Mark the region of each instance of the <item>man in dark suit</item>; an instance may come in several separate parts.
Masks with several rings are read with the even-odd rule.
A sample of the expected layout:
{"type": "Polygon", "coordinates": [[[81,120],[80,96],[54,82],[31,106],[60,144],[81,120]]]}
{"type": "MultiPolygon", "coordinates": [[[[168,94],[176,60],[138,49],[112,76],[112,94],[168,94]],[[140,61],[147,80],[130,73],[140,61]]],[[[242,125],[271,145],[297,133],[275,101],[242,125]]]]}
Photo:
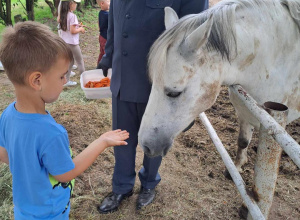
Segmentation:
{"type": "MultiPolygon", "coordinates": [[[[112,67],[111,89],[112,93],[113,129],[119,129],[126,130],[130,133],[130,137],[127,141],[129,145],[114,148],[115,160],[115,165],[112,183],[113,187],[112,193],[109,194],[98,208],[99,213],[109,213],[117,210],[122,200],[132,195],[136,175],[135,170],[135,163],[136,149],[138,142],[138,132],[140,125],[148,100],[150,94],[151,88],[147,73],[147,58],[150,48],[153,43],[165,29],[164,22],[164,8],[168,6],[174,9],[180,18],[188,14],[196,14],[208,8],[208,0],[111,0],[109,14],[109,20],[107,40],[104,56],[97,67],[107,74],[107,69],[112,67]]],[[[141,184],[141,189],[138,197],[137,208],[138,209],[151,203],[155,196],[155,188],[161,179],[158,171],[162,157],[150,158],[144,155],[143,167],[139,172],[139,177],[141,184]]]]}

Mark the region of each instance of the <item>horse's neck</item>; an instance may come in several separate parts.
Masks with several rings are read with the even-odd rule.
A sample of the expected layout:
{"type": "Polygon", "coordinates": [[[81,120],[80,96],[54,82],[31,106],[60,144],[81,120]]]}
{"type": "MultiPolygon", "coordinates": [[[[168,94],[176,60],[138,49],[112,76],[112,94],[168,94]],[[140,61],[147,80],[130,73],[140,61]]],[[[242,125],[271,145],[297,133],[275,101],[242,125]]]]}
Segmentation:
{"type": "Polygon", "coordinates": [[[262,21],[257,18],[241,19],[242,16],[236,18],[236,39],[237,47],[232,49],[238,53],[229,62],[219,57],[212,53],[212,61],[215,71],[219,67],[221,74],[221,85],[227,85],[240,84],[260,105],[267,101],[275,101],[287,105],[290,110],[288,118],[288,123],[300,116],[300,61],[300,38],[299,27],[290,15],[288,10],[281,8],[274,12],[272,10],[270,17],[262,21]]]}
{"type": "Polygon", "coordinates": [[[258,19],[245,20],[240,17],[237,17],[236,28],[237,56],[229,64],[225,65],[227,70],[226,71],[223,84],[227,85],[236,84],[244,84],[250,86],[256,87],[258,83],[265,84],[267,80],[276,69],[282,69],[282,66],[285,65],[286,71],[286,77],[289,77],[289,74],[293,74],[294,65],[298,65],[294,61],[300,59],[300,40],[299,28],[295,23],[287,10],[280,10],[270,16],[266,21],[262,22],[258,19]],[[262,79],[265,77],[266,80],[262,79]]]}

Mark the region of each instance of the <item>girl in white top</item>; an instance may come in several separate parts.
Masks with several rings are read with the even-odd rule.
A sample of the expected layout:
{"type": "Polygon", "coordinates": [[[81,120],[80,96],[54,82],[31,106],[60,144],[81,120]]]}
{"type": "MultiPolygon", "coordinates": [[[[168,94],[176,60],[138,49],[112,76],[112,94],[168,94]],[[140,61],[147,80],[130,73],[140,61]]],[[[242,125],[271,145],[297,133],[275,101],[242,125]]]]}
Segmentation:
{"type": "MultiPolygon", "coordinates": [[[[80,74],[85,71],[84,62],[82,56],[81,50],[79,46],[79,33],[85,33],[84,25],[80,25],[78,21],[77,16],[72,12],[76,10],[77,4],[81,2],[81,0],[62,0],[60,4],[60,8],[59,11],[60,11],[58,19],[59,21],[61,31],[60,34],[61,38],[69,45],[72,51],[74,59],[77,64],[80,74]]],[[[67,76],[67,82],[64,86],[72,86],[78,84],[75,82],[70,81],[70,76],[73,64],[73,62],[70,66],[67,76]]]]}

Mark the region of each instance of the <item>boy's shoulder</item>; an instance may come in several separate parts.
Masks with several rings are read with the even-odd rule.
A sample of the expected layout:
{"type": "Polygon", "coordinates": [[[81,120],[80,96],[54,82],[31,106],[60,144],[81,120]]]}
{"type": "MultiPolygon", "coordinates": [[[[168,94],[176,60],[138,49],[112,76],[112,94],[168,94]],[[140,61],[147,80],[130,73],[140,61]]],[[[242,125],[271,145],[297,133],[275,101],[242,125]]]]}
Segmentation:
{"type": "Polygon", "coordinates": [[[16,126],[18,124],[23,127],[28,129],[30,128],[34,130],[35,126],[37,132],[41,131],[49,130],[48,134],[52,133],[54,135],[58,135],[66,132],[65,128],[61,125],[57,123],[53,117],[52,117],[48,111],[47,114],[36,114],[22,113],[17,111],[15,107],[15,102],[13,102],[4,110],[0,117],[1,126],[2,125],[7,124],[12,126],[16,126]]]}
{"type": "Polygon", "coordinates": [[[100,14],[105,16],[109,14],[109,11],[100,10],[99,13],[100,14]]]}
{"type": "Polygon", "coordinates": [[[52,116],[47,111],[47,114],[24,113],[18,112],[14,106],[15,102],[13,102],[4,110],[0,118],[0,136],[1,142],[4,147],[11,148],[12,146],[8,144],[10,143],[24,139],[28,140],[32,140],[32,142],[39,143],[38,148],[42,150],[48,147],[51,142],[56,141],[63,143],[68,146],[68,134],[66,130],[62,125],[58,124],[52,116]]]}
{"type": "Polygon", "coordinates": [[[16,102],[14,102],[10,104],[5,108],[0,117],[0,119],[7,117],[7,114],[8,116],[11,112],[12,113],[15,103],[16,102]]]}

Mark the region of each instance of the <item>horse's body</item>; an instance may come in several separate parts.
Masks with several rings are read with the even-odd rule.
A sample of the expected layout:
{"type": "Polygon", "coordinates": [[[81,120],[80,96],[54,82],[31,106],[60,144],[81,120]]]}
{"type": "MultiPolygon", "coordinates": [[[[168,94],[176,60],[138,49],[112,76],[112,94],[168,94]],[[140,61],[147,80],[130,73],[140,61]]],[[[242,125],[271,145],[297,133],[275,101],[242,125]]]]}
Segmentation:
{"type": "MultiPolygon", "coordinates": [[[[199,114],[212,106],[218,95],[222,85],[228,85],[240,84],[260,105],[267,101],[279,102],[289,107],[288,123],[300,117],[300,16],[299,12],[300,6],[300,0],[289,1],[285,0],[224,0],[201,14],[188,16],[175,23],[176,17],[173,12],[166,10],[166,25],[167,29],[164,33],[155,43],[152,48],[149,59],[149,74],[153,83],[150,98],[144,115],[139,133],[139,142],[146,154],[150,156],[165,155],[171,146],[175,137],[195,119],[199,114]]],[[[246,161],[246,149],[251,139],[254,127],[259,127],[259,123],[235,96],[230,92],[230,98],[235,108],[240,121],[240,131],[238,143],[239,148],[236,160],[236,164],[239,169],[246,161]]]]}

